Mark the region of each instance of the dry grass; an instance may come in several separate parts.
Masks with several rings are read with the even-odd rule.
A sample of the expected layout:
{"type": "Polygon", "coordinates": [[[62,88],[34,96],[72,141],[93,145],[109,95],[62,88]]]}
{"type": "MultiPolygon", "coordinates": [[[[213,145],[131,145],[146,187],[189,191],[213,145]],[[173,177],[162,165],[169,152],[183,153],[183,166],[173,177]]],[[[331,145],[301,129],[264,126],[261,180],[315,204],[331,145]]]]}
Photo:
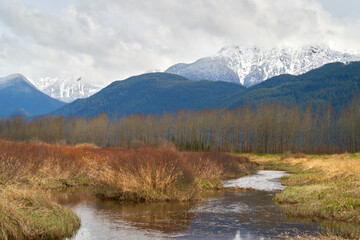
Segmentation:
{"type": "Polygon", "coordinates": [[[101,148],[87,144],[72,146],[53,144],[47,144],[38,141],[24,142],[13,142],[0,140],[0,233],[0,237],[5,239],[54,238],[68,236],[79,226],[78,220],[72,212],[53,203],[49,199],[43,190],[60,187],[64,187],[87,184],[92,185],[97,194],[107,198],[113,198],[121,200],[150,201],[181,201],[193,199],[196,192],[204,188],[222,186],[222,180],[226,178],[241,176],[249,173],[255,168],[246,157],[237,157],[219,153],[181,153],[168,144],[163,144],[162,148],[142,147],[135,149],[101,148]]]}
{"type": "Polygon", "coordinates": [[[72,211],[53,203],[43,189],[85,184],[92,184],[96,193],[104,197],[122,200],[153,201],[180,201],[192,199],[201,186],[202,182],[221,184],[224,177],[236,174],[246,174],[252,166],[247,159],[216,153],[182,153],[173,148],[169,149],[165,147],[157,149],[146,147],[127,150],[111,148],[100,148],[87,144],[72,146],[49,144],[37,141],[27,142],[13,142],[0,140],[0,239],[21,239],[60,238],[71,235],[79,226],[79,220],[72,211]]]}
{"type": "Polygon", "coordinates": [[[96,180],[98,186],[97,190],[100,195],[123,200],[151,201],[154,200],[186,200],[191,199],[194,193],[194,179],[193,174],[186,161],[179,152],[171,150],[164,150],[149,148],[141,148],[134,150],[117,150],[113,149],[106,160],[100,165],[98,171],[95,171],[92,177],[96,180]]]}
{"type": "Polygon", "coordinates": [[[95,172],[94,179],[98,180],[101,186],[98,190],[100,195],[125,200],[151,201],[155,200],[188,200],[193,198],[196,192],[202,189],[220,187],[223,185],[223,180],[230,177],[239,177],[251,173],[256,168],[247,158],[232,156],[228,154],[212,152],[213,153],[184,153],[171,149],[140,148],[135,150],[112,150],[114,154],[108,154],[108,158],[101,166],[99,171],[95,172]]]}
{"type": "Polygon", "coordinates": [[[210,153],[186,153],[180,152],[173,148],[160,148],[146,147],[134,149],[100,148],[87,144],[77,145],[75,147],[37,142],[26,143],[22,142],[13,142],[0,140],[0,185],[19,183],[41,186],[43,188],[61,187],[89,183],[96,185],[100,195],[127,200],[187,200],[192,198],[194,191],[200,188],[221,187],[223,179],[239,177],[251,173],[256,167],[245,157],[238,157],[227,154],[214,152],[210,153]]]}
{"type": "MultiPolygon", "coordinates": [[[[93,155],[90,149],[79,149],[70,147],[40,143],[11,142],[2,140],[0,142],[0,184],[27,183],[27,184],[38,183],[49,183],[57,181],[60,183],[67,183],[63,181],[72,181],[76,179],[87,177],[87,172],[89,169],[91,161],[87,160],[87,156],[93,155]]],[[[44,184],[42,187],[46,187],[44,184]]]]}
{"type": "Polygon", "coordinates": [[[223,180],[230,179],[238,178],[242,176],[250,174],[255,172],[256,168],[256,164],[250,162],[248,158],[243,156],[236,156],[228,154],[217,152],[212,152],[196,153],[192,152],[185,155],[189,162],[191,163],[195,177],[195,180],[198,186],[204,189],[211,188],[218,188],[223,186],[223,180]]]}
{"type": "Polygon", "coordinates": [[[291,216],[312,218],[316,220],[320,219],[338,222],[340,226],[336,230],[341,236],[349,238],[360,238],[360,154],[335,154],[333,155],[305,155],[298,157],[293,155],[285,157],[281,156],[267,155],[261,156],[251,155],[252,159],[266,168],[280,169],[289,171],[295,174],[283,178],[283,183],[288,186],[284,191],[276,195],[275,199],[284,209],[287,214],[291,216]]]}
{"type": "Polygon", "coordinates": [[[69,237],[80,227],[80,220],[70,209],[61,206],[52,202],[48,194],[43,191],[36,189],[26,189],[20,186],[5,186],[0,189],[0,239],[60,239],[65,237],[69,237]]]}

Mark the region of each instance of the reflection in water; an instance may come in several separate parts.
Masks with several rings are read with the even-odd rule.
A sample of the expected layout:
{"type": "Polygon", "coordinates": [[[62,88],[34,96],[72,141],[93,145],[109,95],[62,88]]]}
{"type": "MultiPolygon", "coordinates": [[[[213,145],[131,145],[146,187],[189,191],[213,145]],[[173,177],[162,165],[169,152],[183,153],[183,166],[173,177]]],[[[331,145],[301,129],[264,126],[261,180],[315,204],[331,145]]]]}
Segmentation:
{"type": "Polygon", "coordinates": [[[320,230],[317,224],[313,223],[306,223],[288,219],[282,214],[281,210],[272,203],[272,199],[275,193],[257,192],[249,192],[245,193],[224,193],[217,197],[215,201],[212,199],[205,201],[203,206],[191,210],[197,213],[197,217],[192,222],[190,228],[186,231],[187,235],[185,238],[198,238],[198,236],[204,239],[217,239],[215,238],[230,239],[236,235],[241,236],[241,239],[265,239],[278,236],[282,233],[287,232],[290,234],[296,234],[298,230],[312,234],[316,233],[320,230]],[[240,206],[235,203],[241,203],[240,206]]]}
{"type": "Polygon", "coordinates": [[[190,210],[196,203],[192,202],[178,203],[167,202],[145,203],[121,203],[113,201],[96,200],[95,207],[98,211],[102,211],[104,217],[109,218],[115,217],[116,218],[120,217],[124,220],[129,222],[134,226],[144,229],[158,230],[164,233],[176,233],[188,228],[195,214],[190,212],[190,210]]]}
{"type": "Polygon", "coordinates": [[[302,222],[286,218],[272,200],[276,192],[207,192],[202,194],[203,200],[196,202],[174,203],[165,202],[153,203],[127,203],[96,198],[84,190],[76,190],[54,194],[60,203],[70,206],[78,215],[81,219],[82,225],[74,239],[167,239],[171,238],[186,239],[268,239],[284,233],[296,234],[300,231],[310,234],[314,234],[320,231],[319,225],[312,222],[302,222]]]}
{"type": "Polygon", "coordinates": [[[146,203],[122,202],[97,198],[91,194],[89,190],[76,188],[54,193],[53,197],[61,204],[70,206],[77,214],[81,219],[81,228],[73,238],[74,239],[157,239],[178,237],[178,233],[188,228],[194,215],[189,209],[200,202],[162,202],[146,203]]]}

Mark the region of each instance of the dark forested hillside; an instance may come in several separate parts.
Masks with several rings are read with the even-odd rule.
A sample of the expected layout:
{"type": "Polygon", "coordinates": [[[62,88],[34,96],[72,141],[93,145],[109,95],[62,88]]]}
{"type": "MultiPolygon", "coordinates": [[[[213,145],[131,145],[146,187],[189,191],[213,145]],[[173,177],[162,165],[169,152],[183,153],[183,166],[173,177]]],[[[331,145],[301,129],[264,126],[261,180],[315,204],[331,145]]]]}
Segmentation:
{"type": "Polygon", "coordinates": [[[247,93],[235,97],[234,101],[229,106],[234,107],[249,102],[254,103],[269,102],[273,100],[288,104],[296,103],[302,107],[303,107],[310,102],[314,104],[321,104],[325,102],[329,102],[337,109],[350,101],[353,96],[360,91],[360,62],[353,62],[348,64],[338,63],[332,63],[298,76],[286,75],[277,76],[250,88],[245,92],[247,93]]]}
{"type": "Polygon", "coordinates": [[[80,99],[68,104],[54,112],[54,114],[67,116],[71,115],[94,116],[104,112],[112,116],[117,115],[117,116],[135,113],[159,113],[167,111],[176,111],[179,109],[200,109],[227,106],[232,96],[241,94],[246,88],[237,84],[224,82],[202,81],[192,81],[177,75],[165,73],[150,73],[132,77],[122,81],[116,81],[111,84],[96,94],[86,99],[80,99]]]}
{"type": "Polygon", "coordinates": [[[120,116],[135,113],[151,113],[174,112],[180,109],[198,109],[222,107],[234,108],[240,105],[247,104],[257,105],[268,102],[275,101],[285,104],[297,104],[302,110],[309,102],[315,106],[330,103],[337,110],[342,106],[348,103],[353,96],[360,91],[360,61],[347,64],[339,63],[332,63],[299,76],[283,75],[272,78],[264,82],[249,88],[228,82],[198,81],[192,81],[180,76],[166,73],[157,73],[145,74],[114,82],[98,93],[86,99],[81,99],[66,105],[54,112],[54,114],[67,116],[71,115],[94,116],[105,112],[110,116],[120,116]]]}
{"type": "Polygon", "coordinates": [[[62,102],[52,98],[37,89],[23,76],[19,74],[14,74],[0,79],[0,117],[15,115],[21,114],[28,117],[34,115],[45,114],[56,109],[66,104],[62,102]]]}

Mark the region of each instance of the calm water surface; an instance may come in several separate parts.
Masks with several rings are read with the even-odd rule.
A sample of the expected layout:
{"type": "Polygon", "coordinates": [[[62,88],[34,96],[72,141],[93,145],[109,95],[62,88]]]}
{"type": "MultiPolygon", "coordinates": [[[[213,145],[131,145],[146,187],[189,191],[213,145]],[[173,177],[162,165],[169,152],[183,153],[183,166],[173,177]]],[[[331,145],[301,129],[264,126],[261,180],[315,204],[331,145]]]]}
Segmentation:
{"type": "Polygon", "coordinates": [[[87,190],[73,189],[69,191],[53,194],[59,202],[72,208],[81,219],[82,226],[72,239],[273,239],[286,232],[295,235],[299,232],[313,234],[320,232],[320,227],[317,223],[285,218],[280,208],[273,203],[273,198],[277,191],[283,189],[278,178],[286,173],[279,171],[259,171],[257,174],[239,179],[226,182],[226,186],[252,187],[266,191],[246,192],[207,192],[202,194],[202,201],[181,203],[124,203],[112,200],[99,199],[89,194],[87,190]]]}

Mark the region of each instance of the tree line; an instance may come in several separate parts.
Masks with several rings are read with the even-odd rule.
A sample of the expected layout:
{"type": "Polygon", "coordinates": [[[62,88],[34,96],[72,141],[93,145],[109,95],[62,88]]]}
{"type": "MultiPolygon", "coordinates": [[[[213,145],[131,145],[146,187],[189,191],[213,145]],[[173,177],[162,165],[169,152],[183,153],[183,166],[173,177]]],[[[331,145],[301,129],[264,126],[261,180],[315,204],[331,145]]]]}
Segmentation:
{"type": "Polygon", "coordinates": [[[360,95],[356,95],[343,109],[336,111],[330,103],[320,104],[307,104],[304,109],[296,105],[286,105],[276,102],[261,104],[254,107],[250,105],[243,105],[233,109],[180,110],[175,113],[165,113],[157,115],[147,114],[134,114],[116,119],[110,118],[105,114],[90,118],[79,117],[45,116],[39,116],[29,120],[22,116],[8,117],[0,119],[0,138],[26,141],[35,139],[47,142],[60,142],[69,144],[92,143],[101,146],[131,148],[147,145],[156,146],[166,141],[171,141],[181,150],[226,151],[239,152],[274,153],[283,153],[287,151],[310,153],[328,153],[353,152],[360,151],[360,95]]]}

